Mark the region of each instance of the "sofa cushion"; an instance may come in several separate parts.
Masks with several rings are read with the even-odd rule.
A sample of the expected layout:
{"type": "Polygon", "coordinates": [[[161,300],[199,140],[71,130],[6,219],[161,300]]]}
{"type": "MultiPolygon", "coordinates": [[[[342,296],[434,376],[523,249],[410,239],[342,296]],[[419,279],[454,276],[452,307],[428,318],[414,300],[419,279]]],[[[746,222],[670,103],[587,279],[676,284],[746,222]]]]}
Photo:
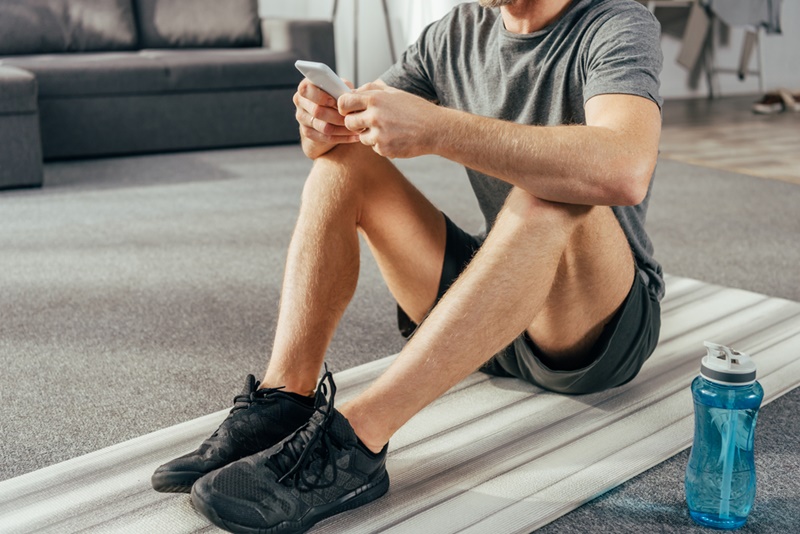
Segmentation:
{"type": "Polygon", "coordinates": [[[165,67],[159,62],[132,52],[108,52],[104,53],[60,54],[9,57],[3,58],[0,64],[13,66],[24,69],[36,75],[39,88],[39,95],[44,98],[66,96],[104,95],[149,93],[166,91],[169,86],[169,77],[165,67]]]}
{"type": "Polygon", "coordinates": [[[13,56],[0,59],[0,66],[18,67],[36,75],[40,97],[47,98],[70,96],[102,96],[195,91],[208,91],[296,86],[303,77],[293,66],[297,56],[290,52],[279,52],[261,48],[246,49],[160,50],[145,50],[138,52],[122,52],[67,54],[45,54],[30,56],[13,56]]]}
{"type": "Polygon", "coordinates": [[[135,0],[139,24],[140,44],[142,48],[236,47],[261,46],[261,32],[257,0],[135,0]]]}
{"type": "Polygon", "coordinates": [[[196,91],[283,87],[292,87],[297,85],[303,77],[294,66],[297,56],[289,52],[278,52],[260,48],[245,49],[163,50],[142,50],[141,55],[157,61],[168,71],[170,89],[177,91],[196,91]]]}
{"type": "Polygon", "coordinates": [[[0,55],[29,54],[44,53],[134,49],[137,43],[137,36],[131,0],[1,0],[0,5],[0,55]]]}

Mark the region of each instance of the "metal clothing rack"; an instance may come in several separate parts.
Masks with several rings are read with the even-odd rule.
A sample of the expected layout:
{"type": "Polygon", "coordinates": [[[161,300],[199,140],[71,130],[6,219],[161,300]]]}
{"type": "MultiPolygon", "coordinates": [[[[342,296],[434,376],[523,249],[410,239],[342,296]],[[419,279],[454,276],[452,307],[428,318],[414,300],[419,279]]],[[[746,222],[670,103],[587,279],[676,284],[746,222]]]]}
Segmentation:
{"type": "Polygon", "coordinates": [[[717,65],[715,59],[715,45],[717,37],[717,16],[703,8],[699,0],[637,0],[647,6],[654,15],[656,8],[673,7],[689,9],[686,29],[683,40],[692,39],[692,44],[682,50],[677,62],[689,68],[693,68],[696,57],[702,60],[708,88],[708,97],[712,99],[722,95],[718,74],[736,74],[741,81],[749,75],[757,75],[761,94],[766,92],[765,60],[762,44],[763,29],[759,28],[745,28],[745,35],[737,67],[722,67],[717,65]],[[757,48],[757,66],[754,70],[749,67],[750,58],[754,48],[757,48]]]}
{"type": "Polygon", "coordinates": [[[746,28],[738,65],[734,67],[721,67],[716,65],[714,49],[717,32],[715,18],[711,18],[712,22],[709,29],[709,43],[706,50],[706,55],[704,59],[708,73],[709,82],[709,99],[722,94],[717,74],[734,74],[743,82],[748,75],[754,75],[758,77],[759,88],[760,94],[765,94],[767,90],[764,69],[765,58],[762,43],[763,29],[759,28],[746,28]],[[749,68],[751,54],[757,46],[757,67],[753,69],[749,68]]]}
{"type": "MultiPolygon", "coordinates": [[[[354,77],[353,81],[354,85],[358,86],[358,59],[359,55],[358,44],[358,31],[359,27],[358,23],[359,15],[359,0],[353,0],[354,4],[353,17],[354,34],[353,43],[354,77]]],[[[396,62],[396,55],[387,0],[382,0],[382,5],[389,45],[392,63],[396,62]]],[[[338,9],[339,0],[334,0],[332,16],[332,20],[335,21],[338,9]]]]}

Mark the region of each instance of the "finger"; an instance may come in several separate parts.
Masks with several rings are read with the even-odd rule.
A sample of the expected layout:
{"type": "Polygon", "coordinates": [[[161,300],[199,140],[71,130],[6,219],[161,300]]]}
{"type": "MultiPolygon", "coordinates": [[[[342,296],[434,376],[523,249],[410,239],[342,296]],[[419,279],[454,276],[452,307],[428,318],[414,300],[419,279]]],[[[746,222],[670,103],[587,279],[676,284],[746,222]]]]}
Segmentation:
{"type": "Polygon", "coordinates": [[[304,79],[298,86],[298,93],[302,96],[318,105],[330,107],[335,109],[337,106],[336,100],[329,94],[317,86],[311,83],[308,79],[304,79]]]}
{"type": "Polygon", "coordinates": [[[332,143],[336,144],[351,143],[359,142],[359,137],[350,133],[350,135],[327,135],[307,126],[301,125],[300,130],[303,137],[315,142],[328,144],[332,143]]]}
{"type": "Polygon", "coordinates": [[[295,103],[297,107],[305,111],[313,117],[338,126],[344,126],[344,117],[339,113],[337,109],[318,104],[302,96],[298,96],[295,103]]]}
{"type": "Polygon", "coordinates": [[[313,129],[323,134],[330,135],[351,136],[354,134],[350,130],[343,126],[336,125],[313,116],[301,108],[297,108],[296,115],[297,122],[302,125],[313,129]]]}
{"type": "Polygon", "coordinates": [[[356,93],[347,93],[339,97],[338,104],[338,110],[341,115],[346,115],[354,112],[366,110],[369,103],[369,99],[367,95],[356,93]]]}
{"type": "Polygon", "coordinates": [[[344,125],[350,132],[360,132],[363,130],[369,129],[372,125],[368,115],[364,112],[356,112],[345,115],[344,119],[344,125]]]}
{"type": "Polygon", "coordinates": [[[342,79],[346,85],[352,89],[355,89],[354,83],[345,78],[342,78],[342,79]]]}
{"type": "Polygon", "coordinates": [[[377,142],[377,132],[370,129],[366,129],[361,132],[358,137],[360,142],[365,145],[370,146],[374,146],[377,142]]]}

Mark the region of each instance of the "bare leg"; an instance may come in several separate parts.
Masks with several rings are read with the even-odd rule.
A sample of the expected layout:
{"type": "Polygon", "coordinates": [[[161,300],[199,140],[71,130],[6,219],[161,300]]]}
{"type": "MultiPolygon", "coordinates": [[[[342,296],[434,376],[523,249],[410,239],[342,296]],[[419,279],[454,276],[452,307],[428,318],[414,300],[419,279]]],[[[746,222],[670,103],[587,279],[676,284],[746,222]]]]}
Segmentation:
{"type": "Polygon", "coordinates": [[[509,197],[486,241],[467,269],[433,310],[390,368],[366,392],[340,409],[365,444],[376,451],[411,417],[478,367],[527,329],[536,343],[555,358],[580,361],[627,295],[634,276],[632,255],[624,235],[610,208],[579,206],[546,202],[515,188],[509,197]]]}
{"type": "Polygon", "coordinates": [[[312,394],[327,349],[339,321],[355,290],[359,271],[359,230],[363,231],[396,300],[416,319],[423,317],[435,300],[444,253],[445,227],[442,215],[388,160],[377,155],[370,148],[359,145],[342,145],[317,160],[305,184],[298,221],[289,247],[275,341],[269,365],[263,382],[265,386],[285,386],[287,390],[305,394],[312,394]]]}

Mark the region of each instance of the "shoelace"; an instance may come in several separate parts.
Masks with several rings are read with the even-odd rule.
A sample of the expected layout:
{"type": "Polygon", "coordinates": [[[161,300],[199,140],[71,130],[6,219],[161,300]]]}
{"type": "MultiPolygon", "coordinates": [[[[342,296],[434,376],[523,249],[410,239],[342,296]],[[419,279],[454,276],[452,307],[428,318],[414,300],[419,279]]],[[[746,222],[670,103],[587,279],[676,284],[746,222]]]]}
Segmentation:
{"type": "Polygon", "coordinates": [[[272,400],[270,398],[272,394],[285,388],[282,386],[274,388],[268,388],[258,389],[261,382],[255,382],[250,392],[245,394],[237,395],[234,399],[234,405],[230,411],[231,414],[239,410],[244,409],[255,403],[263,404],[272,400]]]}
{"type": "MultiPolygon", "coordinates": [[[[238,411],[248,408],[254,403],[260,404],[264,404],[273,400],[269,397],[274,393],[285,388],[285,386],[273,388],[267,388],[259,389],[260,381],[256,381],[249,387],[250,391],[247,393],[243,393],[234,397],[234,405],[229,412],[229,415],[233,414],[238,411]]],[[[230,419],[226,418],[212,435],[211,438],[216,438],[219,434],[220,429],[227,424],[230,424],[230,419]]]]}
{"type": "Polygon", "coordinates": [[[323,418],[320,423],[310,422],[296,433],[293,438],[285,442],[277,453],[268,460],[274,464],[278,472],[285,472],[278,480],[278,484],[290,480],[297,489],[322,489],[331,486],[336,480],[337,470],[336,461],[331,461],[330,448],[332,444],[328,429],[333,413],[334,400],[336,389],[332,376],[326,365],[325,372],[318,385],[319,397],[325,397],[329,394],[327,404],[314,406],[316,411],[323,414],[323,418]],[[332,476],[328,482],[320,482],[328,464],[332,466],[333,471],[332,476]],[[322,460],[317,463],[313,478],[309,475],[316,460],[322,460]]]}

